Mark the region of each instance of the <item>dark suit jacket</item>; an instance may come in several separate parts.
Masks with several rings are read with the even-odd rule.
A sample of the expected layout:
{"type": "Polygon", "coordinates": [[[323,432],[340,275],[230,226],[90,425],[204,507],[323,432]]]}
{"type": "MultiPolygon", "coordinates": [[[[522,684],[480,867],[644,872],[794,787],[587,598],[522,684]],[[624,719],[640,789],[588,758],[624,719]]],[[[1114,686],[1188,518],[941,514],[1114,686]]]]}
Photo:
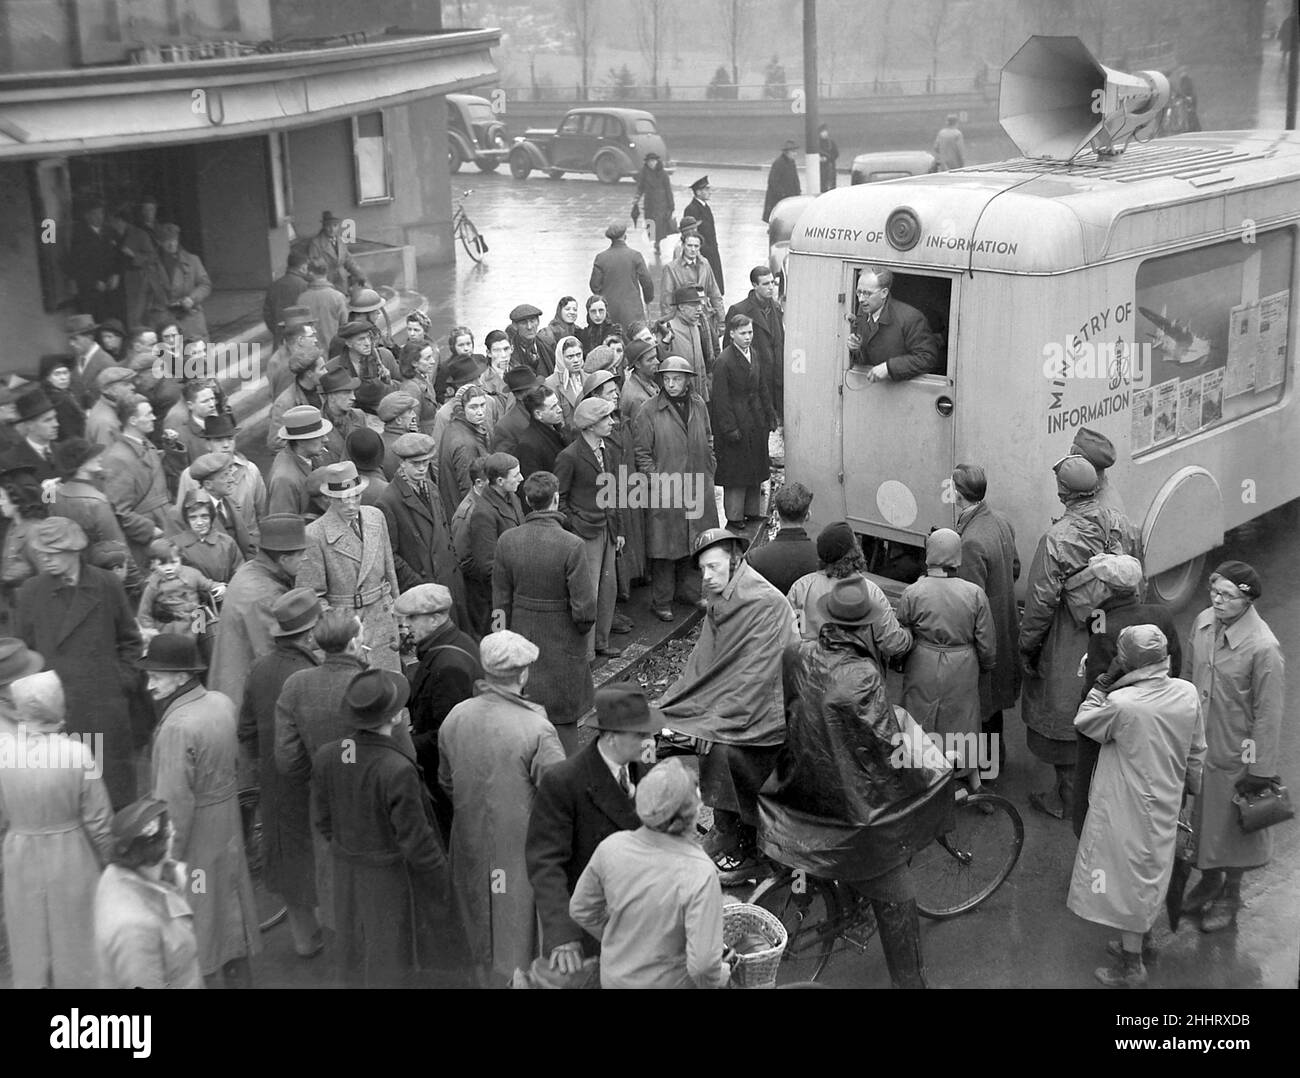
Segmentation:
{"type": "Polygon", "coordinates": [[[748,554],[745,560],[783,595],[788,593],[793,583],[801,577],[819,569],[820,564],[815,545],[803,527],[782,527],[771,541],[748,554]]]}
{"type": "MultiPolygon", "coordinates": [[[[584,953],[597,954],[600,946],[569,917],[568,908],[574,885],[602,840],[618,831],[635,829],[641,825],[632,800],[623,793],[593,741],[574,756],[548,770],[543,776],[531,812],[525,847],[527,869],[543,931],[542,950],[545,957],[558,945],[578,940],[584,943],[584,953]]],[[[638,762],[628,765],[632,782],[638,783],[646,771],[638,762]]]]}
{"type": "Polygon", "coordinates": [[[454,620],[461,626],[469,625],[464,582],[458,559],[452,547],[450,529],[436,484],[429,478],[426,498],[421,498],[403,475],[399,475],[383,492],[376,503],[386,520],[400,589],[404,591],[421,583],[436,582],[450,589],[453,600],[454,620]]]}
{"type": "Polygon", "coordinates": [[[490,585],[495,561],[497,540],[504,531],[523,524],[524,516],[515,495],[502,495],[495,489],[489,486],[475,506],[470,518],[469,533],[470,553],[468,563],[464,570],[465,577],[490,585]]]}
{"type": "Polygon", "coordinates": [[[556,458],[566,445],[565,437],[560,429],[538,422],[534,417],[518,437],[510,453],[519,459],[522,474],[525,479],[535,471],[554,471],[556,458]]]}
{"type": "Polygon", "coordinates": [[[862,340],[861,348],[850,352],[853,363],[869,366],[887,363],[891,380],[902,381],[927,373],[944,373],[937,340],[931,332],[924,315],[916,309],[889,296],[881,310],[878,323],[873,324],[862,311],[854,321],[854,331],[862,340]]]}
{"type": "Polygon", "coordinates": [[[19,435],[15,443],[0,459],[0,468],[5,470],[25,468],[32,468],[35,472],[35,478],[39,481],[57,477],[53,464],[41,458],[33,449],[25,437],[19,435]]]}
{"type": "MultiPolygon", "coordinates": [[[[595,539],[604,529],[612,542],[621,532],[619,508],[611,497],[607,507],[603,508],[598,504],[601,472],[594,451],[584,438],[579,436],[558,455],[553,470],[559,482],[559,508],[564,515],[567,528],[584,539],[595,539]]],[[[617,448],[609,438],[604,441],[605,471],[616,483],[622,458],[617,448]]],[[[614,494],[614,488],[608,488],[607,494],[614,494]]]]}
{"type": "MultiPolygon", "coordinates": [[[[761,306],[752,289],[745,299],[728,308],[725,321],[729,323],[733,314],[742,313],[753,319],[754,336],[752,350],[767,378],[772,397],[772,403],[779,417],[783,415],[784,355],[784,336],[783,313],[776,300],[766,307],[761,306]]],[[[731,344],[729,331],[724,334],[723,345],[728,348],[731,344]]]]}
{"type": "Polygon", "coordinates": [[[701,242],[701,254],[712,268],[719,291],[725,293],[723,277],[714,216],[711,207],[697,198],[693,198],[683,212],[683,216],[693,217],[700,222],[697,229],[701,242]]]}

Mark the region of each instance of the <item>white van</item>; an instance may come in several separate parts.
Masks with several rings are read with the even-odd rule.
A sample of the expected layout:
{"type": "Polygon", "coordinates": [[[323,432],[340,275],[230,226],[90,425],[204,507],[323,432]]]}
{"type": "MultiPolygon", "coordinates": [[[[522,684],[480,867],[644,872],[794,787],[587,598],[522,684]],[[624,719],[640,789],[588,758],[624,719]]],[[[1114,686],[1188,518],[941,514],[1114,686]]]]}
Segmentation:
{"type": "Polygon", "coordinates": [[[989,475],[988,503],[1011,517],[1025,564],[1039,537],[1061,510],[1050,466],[1065,454],[1079,425],[1102,431],[1119,454],[1109,476],[1143,535],[1146,568],[1156,594],[1174,606],[1186,602],[1199,582],[1205,556],[1229,529],[1300,496],[1300,418],[1296,414],[1294,355],[1300,186],[1300,134],[1289,132],[1186,134],[1135,146],[1120,157],[1091,156],[1070,162],[1025,159],[826,192],[801,214],[787,258],[785,475],[813,489],[820,519],[845,518],[864,536],[920,547],[931,528],[954,526],[949,476],[956,462],[980,464],[989,475]],[[893,271],[892,296],[923,311],[942,343],[946,374],[869,384],[863,367],[851,367],[848,343],[858,275],[871,266],[893,271]]]}

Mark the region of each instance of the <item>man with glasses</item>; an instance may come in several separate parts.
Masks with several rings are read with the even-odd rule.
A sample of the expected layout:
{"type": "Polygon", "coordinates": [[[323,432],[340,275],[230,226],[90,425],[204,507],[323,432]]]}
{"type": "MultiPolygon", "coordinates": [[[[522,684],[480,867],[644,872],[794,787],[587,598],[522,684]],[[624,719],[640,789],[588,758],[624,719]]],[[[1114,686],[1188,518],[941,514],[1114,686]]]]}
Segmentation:
{"type": "Polygon", "coordinates": [[[943,374],[945,370],[938,343],[924,316],[919,310],[892,297],[893,273],[885,269],[868,269],[860,273],[856,291],[858,307],[849,339],[851,365],[865,368],[868,382],[903,381],[928,373],[943,374]]]}

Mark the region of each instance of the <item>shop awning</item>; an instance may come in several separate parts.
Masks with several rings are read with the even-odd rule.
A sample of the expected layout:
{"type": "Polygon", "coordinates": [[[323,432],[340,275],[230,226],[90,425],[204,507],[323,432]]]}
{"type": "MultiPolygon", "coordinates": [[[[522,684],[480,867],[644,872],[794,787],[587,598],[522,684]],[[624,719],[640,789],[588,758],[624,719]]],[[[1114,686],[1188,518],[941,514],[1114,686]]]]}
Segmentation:
{"type": "Polygon", "coordinates": [[[0,77],[0,160],[46,157],[237,137],[314,124],[436,95],[495,84],[498,75],[489,50],[501,41],[499,29],[392,37],[350,46],[271,53],[199,62],[91,68],[0,77]]]}

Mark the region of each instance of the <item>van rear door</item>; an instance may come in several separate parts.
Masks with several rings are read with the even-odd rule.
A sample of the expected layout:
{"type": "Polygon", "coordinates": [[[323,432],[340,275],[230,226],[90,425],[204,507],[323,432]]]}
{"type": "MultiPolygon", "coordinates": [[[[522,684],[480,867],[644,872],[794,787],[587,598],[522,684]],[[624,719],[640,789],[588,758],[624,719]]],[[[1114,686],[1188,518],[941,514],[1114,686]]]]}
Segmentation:
{"type": "Polygon", "coordinates": [[[845,371],[841,385],[844,491],[847,505],[858,514],[850,518],[862,531],[888,539],[921,546],[932,527],[953,527],[954,517],[949,486],[955,448],[955,351],[946,345],[950,334],[954,340],[959,282],[956,276],[911,273],[896,268],[891,297],[923,312],[947,355],[947,375],[922,375],[907,381],[868,382],[865,367],[850,367],[848,340],[856,307],[857,278],[868,266],[851,264],[846,265],[843,310],[837,341],[837,356],[845,371]]]}

